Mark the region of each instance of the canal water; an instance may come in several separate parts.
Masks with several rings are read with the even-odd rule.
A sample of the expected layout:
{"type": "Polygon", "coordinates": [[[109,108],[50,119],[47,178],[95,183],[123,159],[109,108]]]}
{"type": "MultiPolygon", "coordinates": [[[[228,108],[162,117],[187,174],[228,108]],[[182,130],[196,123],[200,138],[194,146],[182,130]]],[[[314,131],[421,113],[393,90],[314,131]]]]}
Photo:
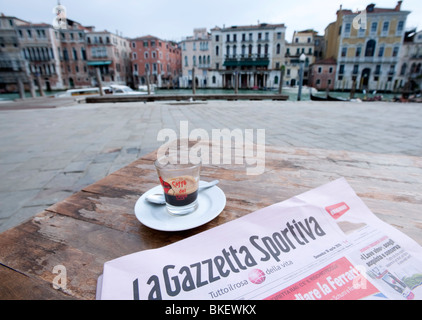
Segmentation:
{"type": "MultiPolygon", "coordinates": [[[[171,95],[187,95],[192,94],[192,89],[156,89],[154,94],[171,95]]],[[[230,89],[196,89],[196,94],[235,94],[234,90],[230,89]]],[[[256,94],[269,95],[278,94],[278,90],[243,90],[239,89],[238,94],[256,94]]],[[[282,94],[288,95],[288,101],[297,101],[297,88],[283,88],[282,94]]],[[[4,93],[0,95],[0,101],[8,101],[20,98],[19,97],[18,93],[4,93]]],[[[350,96],[350,92],[330,92],[330,96],[348,99],[350,96]]],[[[304,87],[302,91],[301,101],[310,101],[310,92],[308,87],[304,87]]],[[[399,94],[375,94],[378,95],[382,95],[384,101],[391,101],[395,96],[399,96],[399,94]]],[[[365,99],[365,94],[361,93],[355,93],[355,99],[365,99]]],[[[327,93],[323,92],[317,92],[313,89],[313,94],[318,96],[325,97],[327,93]]],[[[53,96],[59,92],[57,91],[46,91],[45,96],[53,96]]],[[[30,93],[26,91],[26,97],[31,98],[30,93]]],[[[373,94],[368,94],[367,97],[370,98],[374,96],[373,94]]]]}

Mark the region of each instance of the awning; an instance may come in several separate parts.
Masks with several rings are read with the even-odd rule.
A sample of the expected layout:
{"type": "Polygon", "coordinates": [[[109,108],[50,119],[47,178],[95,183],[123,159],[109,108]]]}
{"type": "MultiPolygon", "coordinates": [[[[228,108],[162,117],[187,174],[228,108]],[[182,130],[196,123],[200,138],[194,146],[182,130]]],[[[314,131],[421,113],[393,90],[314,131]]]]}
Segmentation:
{"type": "Polygon", "coordinates": [[[89,66],[95,66],[110,65],[111,63],[111,61],[88,61],[87,64],[89,66]]]}

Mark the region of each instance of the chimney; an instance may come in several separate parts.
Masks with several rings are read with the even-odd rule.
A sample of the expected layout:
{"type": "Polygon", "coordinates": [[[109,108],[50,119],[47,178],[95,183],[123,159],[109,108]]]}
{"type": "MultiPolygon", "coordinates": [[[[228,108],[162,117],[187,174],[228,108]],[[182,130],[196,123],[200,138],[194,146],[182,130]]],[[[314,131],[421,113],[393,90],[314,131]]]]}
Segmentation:
{"type": "Polygon", "coordinates": [[[366,9],[367,12],[373,12],[374,10],[375,4],[372,3],[368,5],[366,9]]]}
{"type": "Polygon", "coordinates": [[[395,8],[395,11],[400,11],[401,10],[401,6],[403,1],[398,1],[398,2],[395,8]]]}

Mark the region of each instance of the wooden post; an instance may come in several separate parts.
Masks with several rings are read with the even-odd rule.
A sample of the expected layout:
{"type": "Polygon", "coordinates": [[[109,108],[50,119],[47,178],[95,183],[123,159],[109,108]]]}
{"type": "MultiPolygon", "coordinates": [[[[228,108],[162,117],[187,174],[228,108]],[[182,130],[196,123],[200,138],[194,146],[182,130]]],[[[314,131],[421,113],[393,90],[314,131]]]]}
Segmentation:
{"type": "Polygon", "coordinates": [[[41,77],[40,74],[37,74],[36,79],[37,77],[37,82],[40,94],[40,96],[44,97],[45,95],[43,90],[41,77]]]}
{"type": "Polygon", "coordinates": [[[21,99],[25,99],[25,94],[24,85],[21,78],[19,77],[17,80],[18,89],[19,91],[19,95],[21,99]]]}
{"type": "Polygon", "coordinates": [[[284,80],[285,66],[286,65],[282,65],[280,69],[280,80],[278,93],[281,94],[282,92],[282,88],[284,80]]]}
{"type": "Polygon", "coordinates": [[[353,77],[353,81],[351,90],[350,95],[350,99],[354,99],[355,92],[356,88],[356,77],[353,77]]]}
{"type": "Polygon", "coordinates": [[[33,98],[37,97],[36,96],[35,88],[34,85],[34,81],[32,77],[30,75],[29,80],[29,87],[32,99],[33,98]]]}
{"type": "Polygon", "coordinates": [[[192,92],[194,96],[196,93],[196,88],[195,73],[195,69],[193,66],[192,71],[192,92]]]}
{"type": "Polygon", "coordinates": [[[236,69],[234,72],[235,89],[235,94],[238,94],[239,82],[239,73],[236,69]]]}
{"type": "Polygon", "coordinates": [[[98,67],[96,67],[96,75],[99,88],[100,94],[100,96],[103,96],[104,94],[102,86],[102,82],[100,68],[98,67]]]}
{"type": "Polygon", "coordinates": [[[146,76],[147,90],[149,96],[151,94],[150,85],[150,78],[149,69],[147,69],[146,72],[146,76]]]}

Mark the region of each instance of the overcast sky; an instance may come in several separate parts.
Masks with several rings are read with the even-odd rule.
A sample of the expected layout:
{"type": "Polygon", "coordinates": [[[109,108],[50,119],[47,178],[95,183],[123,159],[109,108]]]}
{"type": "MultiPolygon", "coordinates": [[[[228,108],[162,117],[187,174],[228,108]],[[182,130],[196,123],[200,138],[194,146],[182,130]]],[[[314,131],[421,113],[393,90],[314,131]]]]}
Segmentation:
{"type": "MultiPolygon", "coordinates": [[[[215,26],[250,25],[260,22],[273,23],[284,23],[287,27],[286,40],[290,41],[295,30],[315,29],[322,36],[326,26],[336,20],[336,12],[342,3],[344,9],[363,10],[371,2],[375,3],[378,7],[393,8],[397,5],[397,0],[376,0],[372,1],[354,0],[220,0],[61,0],[61,4],[66,7],[67,17],[88,26],[95,26],[97,31],[106,30],[113,32],[122,32],[123,36],[132,38],[149,34],[156,36],[162,39],[179,41],[184,37],[192,35],[193,29],[205,27],[209,30],[215,26]]],[[[52,24],[54,18],[53,9],[57,4],[57,0],[0,0],[0,11],[6,15],[14,16],[35,23],[43,22],[52,24]]],[[[406,28],[417,27],[419,31],[422,27],[422,0],[403,0],[402,10],[412,11],[408,18],[406,28]]]]}

